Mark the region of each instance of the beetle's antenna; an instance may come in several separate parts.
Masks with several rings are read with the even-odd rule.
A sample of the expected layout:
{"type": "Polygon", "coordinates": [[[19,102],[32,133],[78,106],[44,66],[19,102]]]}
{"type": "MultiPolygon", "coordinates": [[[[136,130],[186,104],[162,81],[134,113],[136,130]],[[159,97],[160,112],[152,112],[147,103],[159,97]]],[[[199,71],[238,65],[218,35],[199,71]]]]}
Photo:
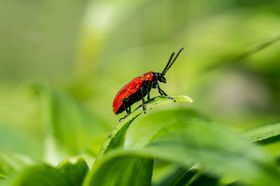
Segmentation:
{"type": "Polygon", "coordinates": [[[165,67],[163,71],[163,73],[170,64],[175,54],[175,52],[173,52],[170,57],[168,61],[166,66],[165,67]]]}
{"type": "Polygon", "coordinates": [[[172,53],[166,66],[162,72],[162,76],[163,74],[164,76],[169,69],[174,63],[184,48],[181,48],[178,52],[174,58],[173,57],[175,53],[174,52],[172,53]]]}

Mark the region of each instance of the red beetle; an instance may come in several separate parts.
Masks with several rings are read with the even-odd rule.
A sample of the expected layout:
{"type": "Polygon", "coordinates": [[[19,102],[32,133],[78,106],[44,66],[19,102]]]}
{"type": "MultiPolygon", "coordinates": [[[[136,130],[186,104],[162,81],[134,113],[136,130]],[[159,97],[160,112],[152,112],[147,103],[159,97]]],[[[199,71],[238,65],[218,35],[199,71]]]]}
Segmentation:
{"type": "Polygon", "coordinates": [[[137,77],[133,79],[127,84],[120,89],[120,90],[116,95],[113,102],[113,113],[118,114],[126,110],[128,116],[131,112],[131,105],[140,100],[142,100],[142,108],[145,113],[145,101],[144,99],[147,94],[147,98],[149,102],[150,100],[150,94],[151,88],[157,88],[160,95],[168,96],[170,99],[174,99],[173,98],[169,96],[160,88],[159,83],[159,82],[164,83],[166,83],[165,74],[174,63],[179,55],[183,49],[182,47],[178,52],[174,58],[175,53],[173,52],[170,57],[167,64],[162,72],[155,72],[151,71],[146,73],[141,76],[137,77]]]}

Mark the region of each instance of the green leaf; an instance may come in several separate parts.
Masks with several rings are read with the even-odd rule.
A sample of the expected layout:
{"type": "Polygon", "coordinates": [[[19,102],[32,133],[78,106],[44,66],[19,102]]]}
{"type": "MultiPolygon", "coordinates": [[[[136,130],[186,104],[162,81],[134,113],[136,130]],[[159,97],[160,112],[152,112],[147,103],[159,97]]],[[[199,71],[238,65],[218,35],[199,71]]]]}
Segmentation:
{"type": "MultiPolygon", "coordinates": [[[[149,158],[141,157],[136,157],[129,155],[126,157],[117,157],[117,161],[111,161],[103,163],[104,159],[103,156],[111,151],[115,149],[121,148],[124,143],[126,131],[134,119],[144,112],[140,107],[133,111],[130,115],[120,122],[116,128],[111,134],[101,150],[97,160],[92,170],[88,174],[84,185],[127,185],[131,185],[134,179],[133,185],[151,185],[151,178],[153,161],[149,158]],[[121,176],[115,173],[116,171],[120,173],[126,174],[126,176],[121,176]],[[115,176],[109,179],[106,179],[105,175],[115,176]],[[138,172],[135,176],[134,172],[138,172]],[[111,174],[107,172],[112,172],[111,174]]],[[[174,101],[166,97],[156,97],[146,104],[146,109],[150,110],[155,107],[158,107],[165,104],[170,103],[174,103],[174,101]]],[[[173,96],[176,100],[176,102],[192,102],[192,99],[186,96],[173,96]]]]}
{"type": "Polygon", "coordinates": [[[84,107],[67,94],[62,92],[58,92],[51,89],[47,87],[42,86],[38,86],[33,88],[41,97],[43,103],[43,107],[44,121],[46,125],[48,130],[47,134],[46,155],[48,161],[56,164],[61,161],[61,159],[67,155],[76,155],[82,152],[91,150],[88,152],[95,156],[98,152],[101,144],[106,138],[109,128],[103,121],[96,116],[91,113],[84,107]]]}
{"type": "Polygon", "coordinates": [[[81,185],[87,172],[88,172],[89,168],[87,164],[83,158],[71,158],[60,163],[57,167],[58,169],[62,174],[66,180],[69,180],[69,186],[77,186],[81,185]]]}
{"type": "MultiPolygon", "coordinates": [[[[104,144],[99,154],[99,156],[101,156],[105,153],[109,152],[111,150],[119,147],[123,145],[124,141],[124,138],[126,131],[134,119],[135,119],[144,112],[141,107],[136,108],[133,112],[124,119],[123,118],[120,122],[110,135],[106,142],[104,144]]],[[[147,112],[152,109],[156,107],[159,107],[166,104],[174,103],[174,101],[168,98],[169,97],[160,96],[158,97],[152,98],[150,102],[146,104],[146,108],[147,112]]],[[[176,101],[176,103],[180,103],[189,102],[189,103],[193,102],[191,98],[187,96],[181,95],[179,96],[173,96],[173,97],[176,101]]]]}
{"type": "Polygon", "coordinates": [[[62,186],[69,186],[69,184],[60,171],[48,165],[42,164],[38,165],[31,166],[25,169],[18,174],[13,181],[13,186],[62,186]]]}
{"type": "Polygon", "coordinates": [[[194,178],[193,176],[193,179],[186,183],[184,179],[184,177],[179,181],[181,182],[175,183],[177,184],[173,186],[179,186],[183,185],[190,186],[221,186],[220,182],[219,184],[219,179],[216,177],[211,176],[206,174],[197,174],[197,176],[196,174],[194,178]]]}
{"type": "MultiPolygon", "coordinates": [[[[169,118],[165,117],[166,113],[161,113],[162,119],[161,121],[166,123],[166,126],[162,128],[153,135],[147,145],[146,145],[140,151],[151,153],[159,158],[169,159],[171,161],[178,162],[189,166],[196,163],[202,170],[220,177],[239,179],[245,183],[257,185],[276,185],[276,183],[280,181],[279,172],[278,172],[271,156],[266,153],[255,145],[250,143],[247,138],[240,134],[225,128],[220,124],[197,119],[189,120],[182,110],[181,112],[177,112],[177,117],[169,118]]],[[[136,147],[129,146],[133,149],[136,147]]]]}
{"type": "Polygon", "coordinates": [[[43,149],[41,144],[39,142],[35,137],[30,135],[24,131],[14,127],[0,123],[0,147],[1,153],[7,154],[16,153],[20,154],[24,154],[31,157],[35,159],[39,159],[42,157],[42,153],[43,149]]]}
{"type": "Polygon", "coordinates": [[[247,132],[247,135],[255,142],[261,143],[264,144],[279,142],[280,140],[280,123],[276,123],[276,124],[267,125],[257,128],[256,128],[252,130],[247,132]]]}
{"type": "Polygon", "coordinates": [[[13,154],[9,153],[11,154],[0,154],[0,179],[9,177],[13,175],[24,167],[32,163],[32,160],[28,157],[23,155],[17,154],[13,154]]]}
{"type": "Polygon", "coordinates": [[[172,173],[167,176],[160,182],[154,185],[159,186],[175,186],[186,185],[186,183],[190,183],[194,177],[195,178],[199,173],[199,171],[195,169],[189,168],[191,169],[188,169],[183,167],[179,167],[175,169],[174,168],[174,172],[173,170],[172,173]]]}
{"type": "MultiPolygon", "coordinates": [[[[226,180],[230,183],[236,180],[246,184],[260,186],[266,185],[277,186],[280,181],[280,175],[273,158],[258,146],[250,142],[250,139],[239,133],[226,128],[222,125],[208,120],[193,117],[184,109],[176,109],[169,111],[162,111],[149,114],[134,122],[127,131],[125,137],[123,137],[125,131],[122,131],[122,127],[117,128],[121,133],[115,133],[112,140],[122,136],[124,146],[120,144],[101,156],[87,176],[84,186],[97,185],[106,185],[106,178],[101,176],[106,170],[110,170],[110,174],[119,179],[113,179],[116,185],[125,179],[129,180],[132,177],[138,180],[138,174],[127,171],[134,167],[131,163],[133,158],[139,160],[143,158],[149,159],[151,158],[163,160],[179,164],[188,168],[195,165],[203,172],[226,180]],[[130,137],[137,134],[143,137],[132,138],[130,137]]],[[[140,166],[139,171],[149,171],[148,167],[140,166]]],[[[110,148],[111,141],[107,145],[110,148]]],[[[128,128],[124,124],[122,126],[128,128]]]]}
{"type": "Polygon", "coordinates": [[[87,177],[83,185],[86,186],[114,186],[118,185],[125,186],[150,186],[151,184],[153,160],[149,158],[138,157],[133,155],[128,154],[123,156],[114,157],[110,157],[102,158],[102,161],[96,163],[93,169],[90,173],[90,176],[87,177]]]}
{"type": "Polygon", "coordinates": [[[207,70],[206,71],[215,69],[227,66],[234,64],[240,63],[241,62],[245,59],[260,52],[277,43],[280,41],[280,37],[279,35],[272,38],[267,39],[267,41],[260,43],[243,52],[240,52],[236,54],[232,54],[227,57],[224,57],[224,59],[214,62],[210,65],[203,69],[203,70],[207,70]]]}
{"type": "MultiPolygon", "coordinates": [[[[162,106],[163,105],[172,103],[176,102],[180,103],[181,102],[187,102],[191,103],[193,102],[192,98],[189,97],[184,95],[180,95],[178,96],[172,96],[176,101],[173,100],[165,96],[160,96],[153,98],[152,98],[150,102],[146,104],[146,110],[150,110],[156,107],[162,106]]],[[[137,116],[143,113],[144,113],[141,106],[137,107],[132,113],[125,118],[126,119],[121,120],[121,122],[126,123],[133,121],[137,116]]]]}

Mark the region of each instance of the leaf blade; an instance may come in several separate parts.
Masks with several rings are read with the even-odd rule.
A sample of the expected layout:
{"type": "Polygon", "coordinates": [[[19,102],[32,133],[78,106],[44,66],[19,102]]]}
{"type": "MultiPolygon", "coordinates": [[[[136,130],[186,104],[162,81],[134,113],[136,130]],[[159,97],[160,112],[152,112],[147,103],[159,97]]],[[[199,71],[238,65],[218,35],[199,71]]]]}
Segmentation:
{"type": "Polygon", "coordinates": [[[247,132],[246,134],[255,142],[264,144],[277,142],[278,141],[280,140],[280,123],[278,123],[274,124],[268,125],[253,129],[253,130],[247,132]]]}

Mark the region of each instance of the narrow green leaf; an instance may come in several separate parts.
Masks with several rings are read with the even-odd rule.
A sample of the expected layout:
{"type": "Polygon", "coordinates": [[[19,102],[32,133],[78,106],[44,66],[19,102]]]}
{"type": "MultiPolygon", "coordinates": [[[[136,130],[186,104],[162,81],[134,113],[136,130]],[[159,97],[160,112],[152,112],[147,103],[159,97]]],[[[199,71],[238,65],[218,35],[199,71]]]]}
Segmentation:
{"type": "Polygon", "coordinates": [[[60,163],[57,167],[58,169],[62,174],[67,181],[68,179],[69,185],[70,186],[80,186],[82,183],[87,172],[88,172],[89,168],[87,164],[83,158],[71,158],[60,163]]]}
{"type": "Polygon", "coordinates": [[[0,179],[9,177],[13,175],[18,171],[25,167],[26,166],[31,164],[32,162],[32,160],[28,157],[23,155],[17,154],[0,154],[0,179]]]}
{"type": "Polygon", "coordinates": [[[69,97],[63,94],[55,93],[52,98],[51,116],[52,128],[56,139],[57,139],[67,147],[71,152],[77,153],[90,147],[92,143],[94,143],[95,139],[99,137],[100,133],[105,133],[106,129],[105,125],[100,121],[95,118],[87,111],[80,105],[79,105],[73,100],[69,97]]]}
{"type": "Polygon", "coordinates": [[[97,163],[95,165],[93,169],[90,173],[90,176],[87,177],[83,185],[84,186],[114,186],[118,185],[123,186],[150,186],[151,184],[153,161],[151,158],[140,157],[128,154],[123,156],[113,157],[108,156],[97,163]]]}
{"type": "Polygon", "coordinates": [[[23,170],[17,175],[13,181],[13,186],[69,186],[69,184],[60,171],[48,165],[42,164],[38,165],[31,166],[23,170]]]}
{"type": "Polygon", "coordinates": [[[280,123],[278,123],[274,124],[268,125],[253,129],[253,130],[247,132],[247,135],[255,142],[261,143],[264,144],[268,144],[278,142],[280,141],[280,123]]]}
{"type": "Polygon", "coordinates": [[[243,60],[253,55],[258,53],[267,48],[270,47],[280,41],[280,37],[278,34],[278,36],[271,38],[268,39],[268,40],[258,44],[247,50],[246,51],[235,54],[230,55],[229,57],[225,57],[224,59],[211,63],[212,64],[203,69],[203,71],[213,70],[218,68],[230,65],[237,63],[239,63],[243,60]]]}
{"type": "Polygon", "coordinates": [[[158,186],[175,186],[186,185],[186,183],[188,183],[199,173],[198,170],[194,169],[191,168],[191,169],[183,167],[178,167],[180,168],[177,168],[169,175],[165,177],[162,181],[155,185],[158,186]]]}
{"type": "Polygon", "coordinates": [[[40,96],[44,105],[43,106],[44,121],[47,127],[48,131],[46,150],[46,159],[50,162],[55,164],[61,161],[61,155],[58,154],[67,155],[76,155],[83,151],[89,151],[93,155],[97,155],[102,142],[106,139],[106,136],[109,130],[109,128],[105,122],[96,116],[91,113],[84,107],[67,94],[62,92],[55,91],[47,87],[41,86],[37,86],[39,87],[34,87],[40,96]],[[59,157],[54,157],[55,154],[59,157]]]}
{"type": "Polygon", "coordinates": [[[184,179],[181,179],[180,182],[176,183],[177,184],[173,186],[179,186],[183,185],[188,186],[221,186],[220,182],[219,184],[219,179],[216,177],[205,174],[196,174],[190,182],[186,183],[184,179]]]}
{"type": "MultiPolygon", "coordinates": [[[[172,100],[165,96],[159,96],[152,99],[151,100],[150,102],[146,104],[146,109],[149,110],[154,109],[152,108],[158,107],[162,105],[168,104],[176,102],[187,102],[191,103],[193,102],[192,98],[189,97],[184,95],[181,95],[177,96],[171,96],[177,101],[172,100]]],[[[136,111],[134,111],[124,119],[121,121],[124,123],[126,123],[133,120],[139,115],[143,113],[144,113],[141,106],[139,106],[139,107],[134,110],[136,111]]]]}
{"type": "MultiPolygon", "coordinates": [[[[120,122],[110,135],[106,142],[104,144],[99,154],[99,157],[103,155],[104,153],[108,152],[113,149],[117,148],[123,145],[124,141],[124,138],[126,131],[134,119],[135,119],[144,112],[141,107],[136,108],[133,112],[120,122]]],[[[159,106],[172,103],[188,102],[190,103],[194,101],[190,98],[190,97],[182,95],[178,96],[173,96],[173,98],[177,101],[172,100],[167,97],[161,96],[153,98],[150,102],[146,104],[146,109],[149,110],[159,106]]]]}

